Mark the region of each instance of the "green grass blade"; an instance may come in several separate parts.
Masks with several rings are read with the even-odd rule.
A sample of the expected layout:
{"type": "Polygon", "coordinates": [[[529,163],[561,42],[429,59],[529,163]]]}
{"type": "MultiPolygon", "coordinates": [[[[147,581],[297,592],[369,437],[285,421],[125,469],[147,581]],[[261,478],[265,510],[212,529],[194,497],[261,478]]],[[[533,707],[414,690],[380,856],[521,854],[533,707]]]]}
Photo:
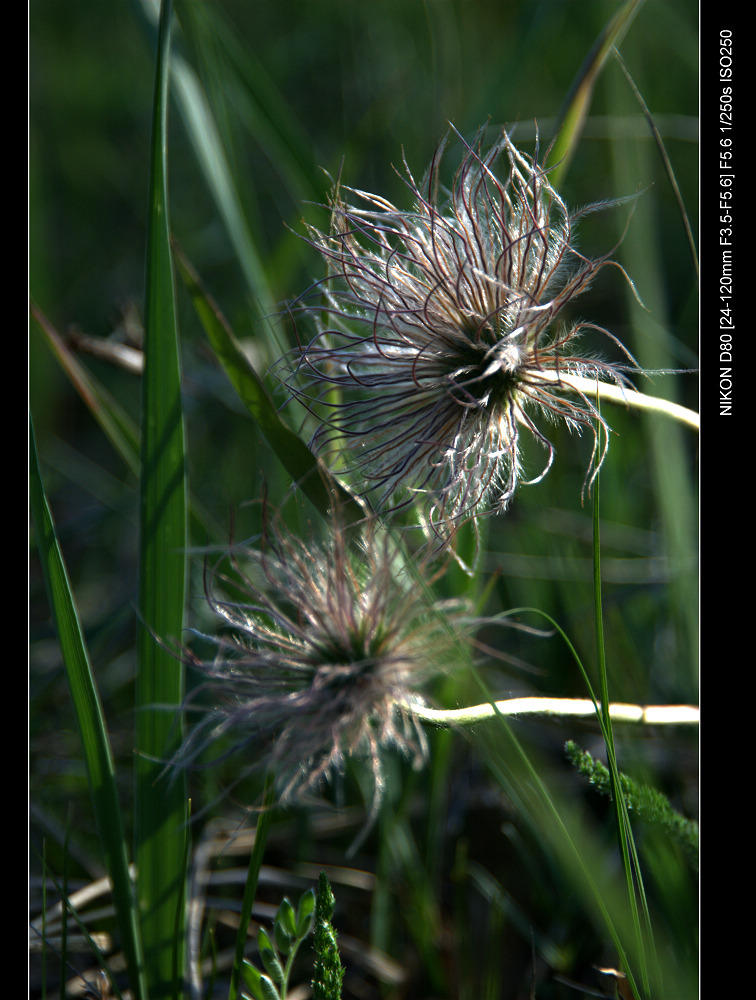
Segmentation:
{"type": "MultiPolygon", "coordinates": [[[[518,814],[528,822],[547,856],[555,859],[596,927],[607,933],[623,966],[628,967],[627,949],[630,920],[623,900],[608,867],[600,861],[603,852],[598,842],[567,799],[559,797],[555,787],[548,785],[543,777],[545,769],[532,761],[506,718],[498,714],[496,730],[482,727],[476,736],[485,752],[487,765],[511,800],[518,814]]],[[[492,695],[474,668],[473,673],[489,700],[492,695]]]]}
{"type": "MultiPolygon", "coordinates": [[[[680,426],[673,421],[661,420],[648,413],[638,426],[644,435],[644,446],[648,459],[648,475],[658,506],[654,512],[659,536],[659,549],[676,569],[671,578],[669,596],[676,653],[668,657],[664,684],[672,700],[697,700],[699,639],[697,454],[691,448],[680,426]]],[[[626,289],[628,331],[632,329],[632,340],[628,345],[641,368],[648,371],[699,367],[695,355],[677,336],[675,325],[688,326],[679,305],[671,299],[672,276],[669,249],[664,242],[670,219],[665,213],[662,184],[657,184],[634,205],[633,224],[628,229],[617,259],[631,276],[646,308],[642,307],[626,289]]],[[[618,140],[611,145],[614,190],[630,190],[653,176],[656,168],[654,147],[646,143],[628,144],[618,140]]],[[[687,389],[684,378],[656,378],[653,392],[673,401],[681,400],[687,389]]],[[[696,302],[698,276],[688,272],[686,293],[696,302]]],[[[642,66],[642,44],[639,40],[632,51],[634,67],[642,66]]],[[[684,248],[681,244],[674,266],[683,266],[684,248]]],[[[640,69],[636,68],[636,81],[640,90],[645,82],[640,69]]],[[[624,77],[613,82],[624,91],[624,77]]]]}
{"type": "MultiPolygon", "coordinates": [[[[631,915],[635,936],[637,952],[643,956],[643,946],[629,848],[629,842],[632,838],[618,772],[609,706],[609,697],[603,626],[600,549],[599,492],[600,476],[596,476],[593,487],[593,581],[595,628],[601,704],[602,731],[604,736],[612,790],[612,798],[616,815],[618,840],[625,876],[631,915]]],[[[641,997],[629,966],[622,969],[628,977],[630,987],[636,1000],[641,997]]],[[[644,964],[644,990],[648,996],[648,982],[644,964]]],[[[601,425],[596,430],[601,434],[601,425]]]]}
{"type": "MultiPolygon", "coordinates": [[[[613,801],[616,815],[617,833],[636,941],[636,950],[639,960],[644,993],[646,997],[652,996],[649,965],[653,958],[653,936],[640,866],[617,762],[609,704],[608,675],[604,637],[600,544],[600,475],[596,476],[593,488],[593,578],[595,626],[601,702],[602,729],[605,741],[613,801]],[[646,931],[645,937],[642,929],[638,907],[638,899],[644,916],[646,931]]],[[[628,976],[629,982],[635,996],[639,998],[640,994],[629,968],[624,970],[628,976]]],[[[599,423],[596,430],[599,435],[603,432],[599,423]]]]}
{"type": "MultiPolygon", "coordinates": [[[[115,449],[135,476],[139,475],[140,464],[139,455],[139,430],[129,415],[118,402],[77,358],[48,319],[33,303],[32,315],[40,326],[53,352],[81,398],[115,449]]],[[[211,528],[217,532],[217,528],[208,512],[195,497],[190,497],[190,514],[192,518],[192,527],[199,530],[199,537],[209,536],[211,528]]]]}
{"type": "Polygon", "coordinates": [[[199,279],[186,257],[176,248],[175,258],[200,320],[216,355],[237,393],[283,466],[320,513],[325,517],[333,504],[333,495],[338,497],[345,524],[361,520],[365,514],[349,493],[327,475],[313,454],[298,435],[282,420],[265,384],[253,367],[237,341],[228,323],[215,302],[202,287],[199,279]]]}
{"type": "Polygon", "coordinates": [[[272,814],[274,785],[273,777],[270,773],[266,778],[266,782],[263,797],[263,806],[257,822],[253,848],[251,853],[241,910],[230,981],[229,1000],[238,1000],[239,991],[243,982],[242,968],[249,924],[251,917],[272,814]]]}
{"type": "MultiPolygon", "coordinates": [[[[532,612],[546,619],[565,642],[579,669],[595,707],[607,750],[613,803],[617,814],[618,835],[622,857],[625,883],[625,900],[620,900],[616,884],[610,892],[604,876],[599,876],[588,860],[594,852],[585,849],[587,830],[579,831],[579,817],[571,812],[566,801],[558,801],[517,739],[508,719],[496,713],[514,754],[503,755],[494,744],[489,765],[517,804],[518,812],[529,819],[535,829],[548,830],[547,844],[574,879],[575,887],[586,904],[608,931],[634,998],[656,995],[648,989],[651,975],[660,980],[650,916],[625,800],[618,773],[610,718],[603,708],[609,703],[601,620],[597,625],[597,642],[600,647],[601,672],[600,705],[595,695],[587,673],[574,646],[558,623],[547,613],[535,608],[522,607],[509,610],[508,615],[532,612]],[[633,971],[640,966],[644,992],[639,987],[633,971]],[[641,926],[638,899],[644,919],[645,935],[641,926]]],[[[495,702],[475,667],[470,668],[487,699],[495,706],[495,702]]],[[[600,575],[600,560],[594,559],[594,570],[600,575]]],[[[595,607],[600,616],[601,601],[599,592],[595,607]]],[[[596,858],[601,853],[596,844],[596,858]]]]}
{"type": "Polygon", "coordinates": [[[108,873],[112,882],[114,903],[121,942],[126,957],[133,994],[140,1000],[145,997],[141,949],[136,916],[134,894],[129,872],[125,838],[116,786],[114,765],[103,713],[79,619],[40,474],[33,427],[30,420],[30,502],[44,579],[60,645],[83,748],[84,757],[97,824],[108,873]]]}
{"type": "MultiPolygon", "coordinates": [[[[265,322],[275,309],[264,263],[259,254],[246,220],[246,216],[211,108],[195,71],[180,55],[176,54],[172,60],[171,74],[173,92],[190,141],[232,245],[257,309],[257,320],[265,322]]],[[[142,8],[149,21],[153,20],[154,4],[142,0],[142,8]]]]}
{"type": "MultiPolygon", "coordinates": [[[[517,815],[526,819],[547,857],[554,859],[596,928],[607,933],[616,952],[617,961],[626,973],[633,996],[653,997],[671,995],[670,983],[676,984],[682,996],[695,995],[694,974],[675,966],[666,936],[667,928],[657,923],[652,940],[648,923],[647,937],[639,936],[637,918],[622,874],[617,872],[614,860],[605,850],[602,839],[582,817],[574,802],[560,790],[559,783],[547,779],[547,768],[526,749],[517,737],[512,721],[498,714],[496,727],[482,726],[476,731],[475,744],[512,803],[517,815]],[[637,970],[647,966],[652,989],[648,990],[638,982],[637,970]],[[656,955],[663,956],[667,966],[659,969],[656,955]]],[[[491,693],[476,668],[472,666],[472,673],[487,699],[494,703],[491,693]]],[[[644,898],[643,903],[644,920],[649,918],[644,898]]],[[[638,859],[632,851],[633,862],[638,859]]]]}
{"type": "Polygon", "coordinates": [[[619,52],[614,48],[614,55],[645,117],[654,140],[679,209],[680,215],[685,231],[697,280],[700,278],[700,271],[697,248],[688,215],[673,168],[662,138],[650,111],[619,52]]]}
{"type": "Polygon", "coordinates": [[[612,20],[608,23],[585,59],[569,91],[559,115],[554,141],[550,151],[549,163],[555,165],[549,179],[558,191],[581,136],[584,123],[589,111],[596,81],[613,47],[617,46],[645,0],[627,0],[612,20]]]}
{"type": "MultiPolygon", "coordinates": [[[[313,140],[300,121],[295,108],[281,93],[274,78],[270,76],[254,48],[244,43],[235,27],[229,22],[226,13],[218,6],[204,5],[181,0],[176,12],[182,27],[199,51],[205,89],[211,100],[216,94],[222,106],[228,105],[228,93],[234,93],[234,108],[246,132],[253,137],[263,156],[274,166],[284,188],[295,205],[309,201],[317,203],[322,200],[323,173],[314,166],[313,140]]],[[[234,149],[234,129],[216,113],[216,121],[227,149],[234,149]]],[[[253,189],[256,179],[251,171],[243,179],[253,189]]],[[[265,197],[260,191],[256,198],[265,197]]]]}
{"type": "Polygon", "coordinates": [[[184,779],[180,775],[168,780],[160,774],[180,743],[182,732],[180,707],[184,696],[184,665],[163,644],[180,640],[184,622],[187,546],[187,510],[184,439],[177,327],[168,217],[166,161],[171,2],[163,0],[160,14],[150,166],[145,315],[144,371],[142,379],[140,513],[136,709],[135,824],[138,897],[150,997],[159,1000],[175,995],[180,986],[174,981],[173,968],[183,969],[184,842],[188,810],[184,779]]]}

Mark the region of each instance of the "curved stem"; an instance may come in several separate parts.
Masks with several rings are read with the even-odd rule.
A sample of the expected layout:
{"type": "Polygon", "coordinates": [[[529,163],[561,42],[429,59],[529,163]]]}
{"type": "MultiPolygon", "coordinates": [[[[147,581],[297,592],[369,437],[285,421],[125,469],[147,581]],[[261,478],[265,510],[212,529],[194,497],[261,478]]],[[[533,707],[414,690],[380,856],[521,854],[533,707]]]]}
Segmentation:
{"type": "MultiPolygon", "coordinates": [[[[417,719],[441,725],[472,724],[497,716],[540,715],[563,717],[588,717],[596,714],[596,705],[589,699],[550,698],[546,697],[520,697],[453,710],[433,709],[416,702],[402,703],[402,707],[413,714],[417,719]]],[[[652,724],[699,724],[699,708],[691,705],[648,706],[620,703],[609,703],[609,715],[613,721],[652,724]]]]}
{"type": "Polygon", "coordinates": [[[622,404],[632,408],[661,413],[688,425],[698,431],[700,424],[699,414],[677,403],[644,394],[632,389],[627,388],[570,373],[560,373],[544,370],[538,373],[541,380],[555,383],[566,388],[571,388],[583,395],[622,404]]]}

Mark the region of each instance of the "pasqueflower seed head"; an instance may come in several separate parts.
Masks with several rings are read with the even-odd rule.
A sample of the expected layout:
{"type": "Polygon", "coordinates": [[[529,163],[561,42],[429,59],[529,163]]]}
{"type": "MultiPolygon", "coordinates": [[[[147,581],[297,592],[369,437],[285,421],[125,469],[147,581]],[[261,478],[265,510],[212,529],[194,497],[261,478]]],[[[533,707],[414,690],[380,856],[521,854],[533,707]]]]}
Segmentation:
{"type": "Polygon", "coordinates": [[[445,142],[438,147],[424,181],[418,185],[404,162],[413,207],[403,211],[376,194],[337,186],[332,197],[330,233],[309,227],[308,239],[327,262],[328,276],[310,291],[320,297],[317,305],[307,293],[292,311],[314,315],[319,330],[307,344],[301,340],[293,361],[283,358],[284,378],[292,392],[320,421],[311,443],[335,473],[351,475],[350,483],[376,511],[384,512],[422,498],[426,521],[442,536],[472,514],[505,509],[522,477],[520,435],[526,429],[548,451],[541,473],[528,481],[539,481],[553,462],[554,449],[536,418],[563,420],[571,430],[589,429],[594,434],[593,473],[604,456],[596,435],[597,410],[586,396],[569,385],[569,375],[622,382],[621,369],[574,354],[574,342],[589,323],[566,327],[559,322],[564,307],[585,289],[610,256],[592,260],[581,255],[574,246],[575,214],[570,213],[539,161],[517,150],[506,132],[483,154],[481,133],[465,153],[449,192],[442,195],[438,172],[445,142]],[[494,170],[503,159],[508,166],[503,179],[494,170]]]}
{"type": "Polygon", "coordinates": [[[240,761],[240,776],[261,769],[274,773],[280,801],[301,800],[343,769],[347,756],[367,759],[373,773],[375,792],[371,815],[375,815],[383,788],[382,753],[393,745],[421,767],[427,753],[423,731],[406,706],[422,701],[419,688],[442,669],[449,646],[449,619],[454,610],[423,599],[423,588],[397,570],[401,562],[388,534],[377,535],[368,524],[354,546],[337,520],[326,543],[317,544],[297,539],[272,521],[267,524],[262,547],[233,553],[233,583],[243,599],[230,601],[219,594],[221,577],[208,574],[207,596],[213,610],[226,627],[226,634],[211,639],[216,651],[212,660],[189,659],[205,678],[195,693],[209,705],[187,737],[176,764],[191,767],[209,752],[240,761]]]}

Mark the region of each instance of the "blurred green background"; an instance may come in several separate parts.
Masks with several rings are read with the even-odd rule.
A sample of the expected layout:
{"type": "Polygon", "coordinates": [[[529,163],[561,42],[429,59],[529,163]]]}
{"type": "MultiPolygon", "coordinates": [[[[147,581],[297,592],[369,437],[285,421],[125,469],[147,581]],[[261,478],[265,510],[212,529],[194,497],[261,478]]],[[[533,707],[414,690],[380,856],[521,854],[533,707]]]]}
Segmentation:
{"type": "MultiPolygon", "coordinates": [[[[332,176],[406,205],[401,155],[419,178],[451,121],[468,139],[487,121],[491,132],[517,122],[516,141],[532,152],[537,120],[542,148],[549,142],[568,91],[593,43],[620,5],[603,0],[487,2],[480,0],[282,0],[275,2],[176,0],[175,82],[201,86],[213,122],[198,133],[188,129],[179,90],[171,112],[169,193],[172,231],[263,374],[294,341],[284,305],[322,275],[322,262],[301,238],[303,218],[322,226],[332,176]],[[219,154],[228,167],[226,193],[209,164],[219,154]]],[[[58,330],[116,339],[138,325],[142,306],[148,157],[155,42],[148,4],[86,0],[32,0],[30,7],[30,287],[32,299],[58,330]]],[[[535,866],[527,879],[522,858],[535,849],[506,796],[485,776],[486,743],[435,734],[433,766],[425,780],[399,772],[392,795],[407,817],[424,816],[416,847],[425,861],[424,876],[412,876],[412,853],[386,852],[376,836],[359,863],[388,876],[392,897],[373,899],[373,927],[362,926],[351,910],[340,915],[350,936],[373,936],[410,971],[397,997],[525,997],[537,977],[539,999],[576,995],[552,974],[587,982],[591,963],[611,958],[565,896],[558,875],[535,866]],[[486,957],[469,962],[451,942],[478,928],[486,957]],[[407,923],[422,901],[433,908],[428,941],[407,923]]],[[[600,478],[606,637],[612,698],[643,703],[697,701],[697,450],[691,431],[615,408],[605,413],[615,434],[600,478]]],[[[620,271],[606,268],[570,314],[610,329],[646,368],[696,369],[698,328],[696,271],[680,211],[641,108],[612,57],[600,74],[582,140],[560,189],[570,207],[642,192],[634,202],[586,217],[579,230],[581,252],[599,256],[624,238],[616,253],[644,304],[639,307],[620,271]]],[[[29,346],[31,407],[46,484],[82,616],[129,803],[136,549],[136,481],[92,419],[32,321],[29,346]]],[[[543,484],[522,488],[506,516],[486,521],[478,589],[492,581],[486,611],[524,606],[539,607],[561,622],[590,671],[595,669],[591,579],[591,501],[579,498],[591,445],[556,428],[557,460],[543,484]]],[[[291,486],[214,359],[184,290],[178,285],[191,495],[204,525],[191,539],[200,548],[258,532],[262,484],[279,503],[291,486]]],[[[72,826],[70,849],[77,878],[97,874],[97,849],[65,682],[43,590],[31,556],[31,792],[33,841],[61,864],[61,829],[72,826]]],[[[643,4],[621,44],[621,53],[661,133],[694,234],[698,223],[698,6],[691,0],[643,4]]],[[[516,661],[486,669],[493,693],[586,696],[564,644],[500,629],[484,637],[516,661]]],[[[652,780],[687,815],[696,816],[697,742],[692,732],[618,730],[619,766],[652,780]]],[[[525,723],[516,731],[567,791],[581,797],[612,845],[606,806],[575,783],[560,748],[569,737],[601,753],[595,724],[525,723]]],[[[93,357],[81,357],[135,421],[139,411],[139,377],[93,357]]],[[[671,902],[658,897],[672,938],[679,943],[695,929],[694,889],[683,874],[671,902]]],[[[680,373],[638,382],[638,387],[697,408],[697,377],[680,373]]],[[[305,818],[280,853],[282,866],[304,859],[315,838],[305,818]]],[[[199,556],[193,572],[189,622],[207,628],[199,556]]],[[[480,693],[452,677],[438,696],[462,703],[480,693]]],[[[224,784],[222,775],[201,779],[196,792],[201,807],[224,784]]],[[[320,844],[312,863],[343,858],[343,849],[320,844]]],[[[377,997],[376,987],[348,981],[349,996],[377,997]]],[[[666,848],[654,842],[648,864],[663,869],[666,848]]],[[[451,141],[444,168],[450,182],[459,145],[451,141]]],[[[619,359],[606,337],[588,347],[619,359]]],[[[460,574],[446,579],[450,590],[470,586],[460,574]]]]}

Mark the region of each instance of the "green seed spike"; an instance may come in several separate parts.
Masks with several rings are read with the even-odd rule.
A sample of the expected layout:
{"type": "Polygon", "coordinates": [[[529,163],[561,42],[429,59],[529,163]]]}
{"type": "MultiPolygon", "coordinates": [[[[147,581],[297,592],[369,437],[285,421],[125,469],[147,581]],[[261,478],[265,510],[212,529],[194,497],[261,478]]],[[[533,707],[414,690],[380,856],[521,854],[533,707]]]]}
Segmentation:
{"type": "MultiPolygon", "coordinates": [[[[694,869],[698,870],[698,824],[675,811],[669,801],[661,792],[647,785],[637,782],[620,772],[620,782],[629,812],[646,823],[662,829],[673,839],[680,843],[694,869]]],[[[565,750],[570,761],[600,794],[611,796],[609,773],[605,766],[571,741],[566,741],[565,750]]]]}
{"type": "Polygon", "coordinates": [[[341,1000],[344,971],[339,955],[335,931],[331,922],[335,901],[326,872],[321,870],[315,908],[315,926],[314,947],[316,959],[312,990],[313,1000],[341,1000]]]}

